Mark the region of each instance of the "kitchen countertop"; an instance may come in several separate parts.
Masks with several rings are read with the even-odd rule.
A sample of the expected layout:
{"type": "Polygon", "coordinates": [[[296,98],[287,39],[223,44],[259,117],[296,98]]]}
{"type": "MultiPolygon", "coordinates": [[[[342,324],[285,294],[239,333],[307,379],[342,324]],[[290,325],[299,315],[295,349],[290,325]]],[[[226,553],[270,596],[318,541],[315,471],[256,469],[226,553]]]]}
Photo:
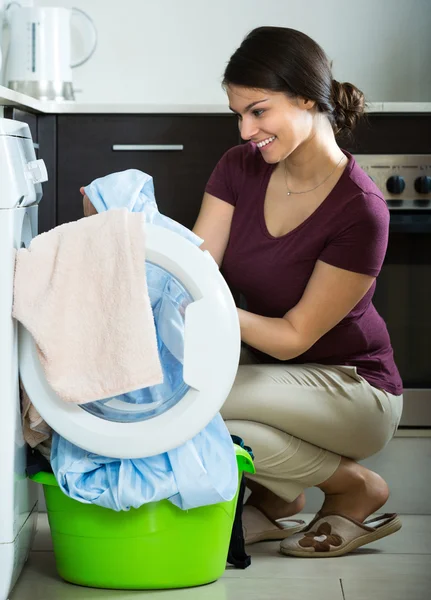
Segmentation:
{"type": "MultiPolygon", "coordinates": [[[[198,113],[205,114],[231,114],[227,104],[156,104],[134,103],[94,103],[41,101],[26,95],[14,91],[0,85],[0,106],[11,106],[34,113],[53,114],[111,114],[115,113],[122,114],[194,114],[198,113]]],[[[373,102],[368,104],[367,113],[431,113],[431,102],[373,102]]]]}

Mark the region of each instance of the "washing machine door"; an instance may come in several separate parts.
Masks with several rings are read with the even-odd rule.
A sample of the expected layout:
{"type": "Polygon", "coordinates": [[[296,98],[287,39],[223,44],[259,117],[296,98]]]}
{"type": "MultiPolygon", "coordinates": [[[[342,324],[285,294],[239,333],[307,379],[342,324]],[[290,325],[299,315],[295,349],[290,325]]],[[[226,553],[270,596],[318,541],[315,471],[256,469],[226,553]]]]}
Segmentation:
{"type": "Polygon", "coordinates": [[[176,448],[199,433],[220,410],[233,384],[239,362],[240,346],[240,332],[237,311],[231,293],[216,264],[210,255],[176,233],[154,225],[146,224],[146,261],[169,273],[185,290],[190,300],[185,309],[183,359],[180,393],[164,402],[158,402],[155,411],[154,406],[131,404],[120,397],[83,405],[64,402],[52,389],[45,378],[34,341],[30,333],[21,325],[19,347],[21,380],[31,401],[45,421],[64,438],[87,451],[114,458],[141,458],[158,454],[176,448]]]}

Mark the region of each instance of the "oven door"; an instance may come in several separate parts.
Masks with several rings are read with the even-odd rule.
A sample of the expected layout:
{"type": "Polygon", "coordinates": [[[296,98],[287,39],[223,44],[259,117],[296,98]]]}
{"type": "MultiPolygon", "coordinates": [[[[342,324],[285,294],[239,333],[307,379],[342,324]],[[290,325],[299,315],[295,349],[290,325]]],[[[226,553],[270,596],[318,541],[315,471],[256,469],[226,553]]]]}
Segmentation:
{"type": "Polygon", "coordinates": [[[401,425],[412,427],[431,427],[431,211],[423,210],[401,211],[391,209],[391,225],[387,255],[377,283],[374,304],[388,326],[397,365],[404,383],[404,410],[401,425]]]}

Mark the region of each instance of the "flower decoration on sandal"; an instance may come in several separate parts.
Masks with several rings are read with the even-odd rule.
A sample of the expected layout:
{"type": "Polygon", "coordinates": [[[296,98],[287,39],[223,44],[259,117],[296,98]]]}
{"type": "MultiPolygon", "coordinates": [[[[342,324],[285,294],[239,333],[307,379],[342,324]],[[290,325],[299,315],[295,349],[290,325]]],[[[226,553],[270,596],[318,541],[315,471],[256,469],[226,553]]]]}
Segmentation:
{"type": "Polygon", "coordinates": [[[328,552],[332,546],[339,547],[342,543],[342,538],[336,534],[331,534],[332,529],[330,524],[324,521],[318,528],[316,532],[312,531],[305,533],[303,538],[297,543],[304,548],[313,548],[317,552],[328,552]]]}

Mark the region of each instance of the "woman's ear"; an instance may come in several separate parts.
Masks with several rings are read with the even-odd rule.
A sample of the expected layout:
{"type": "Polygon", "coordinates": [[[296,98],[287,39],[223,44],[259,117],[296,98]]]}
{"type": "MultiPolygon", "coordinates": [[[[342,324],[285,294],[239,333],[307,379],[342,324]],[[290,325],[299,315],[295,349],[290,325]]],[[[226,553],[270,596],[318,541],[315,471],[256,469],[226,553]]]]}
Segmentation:
{"type": "Polygon", "coordinates": [[[298,107],[304,110],[309,110],[313,108],[316,104],[315,100],[311,100],[306,98],[298,97],[298,107]]]}

